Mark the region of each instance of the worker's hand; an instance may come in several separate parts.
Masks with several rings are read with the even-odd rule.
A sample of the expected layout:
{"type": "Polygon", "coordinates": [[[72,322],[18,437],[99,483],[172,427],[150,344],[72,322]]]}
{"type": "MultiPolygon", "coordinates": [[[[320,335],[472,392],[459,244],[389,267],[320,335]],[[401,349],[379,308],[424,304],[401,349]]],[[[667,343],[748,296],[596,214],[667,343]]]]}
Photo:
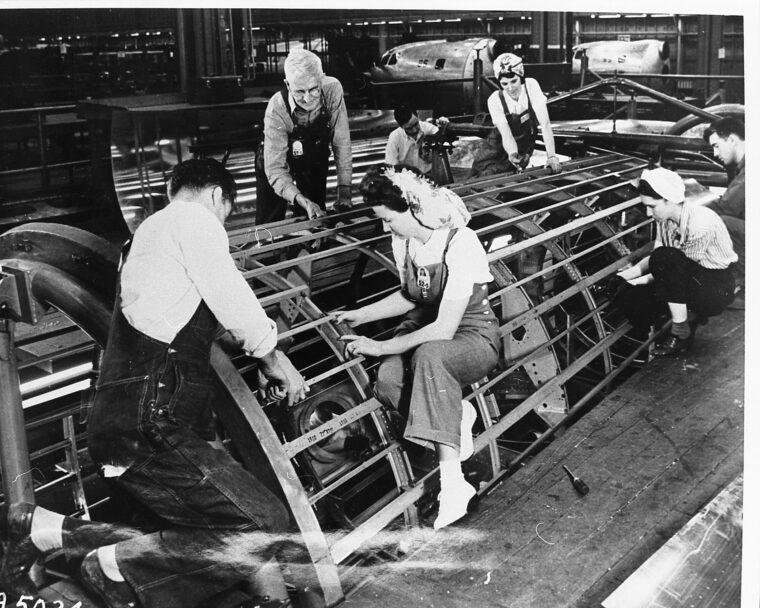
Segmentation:
{"type": "Polygon", "coordinates": [[[352,199],[351,190],[350,186],[338,186],[337,191],[337,200],[334,206],[335,211],[340,212],[346,211],[352,208],[352,199]]]}
{"type": "Polygon", "coordinates": [[[347,334],[340,337],[340,341],[349,342],[346,346],[346,354],[349,356],[363,355],[377,357],[382,356],[382,342],[371,339],[363,336],[351,334],[347,334]]]}
{"type": "Polygon", "coordinates": [[[305,207],[307,214],[309,220],[314,219],[325,216],[326,212],[318,205],[312,201],[308,201],[307,206],[305,207]]]}
{"type": "Polygon", "coordinates": [[[544,166],[550,170],[551,174],[556,175],[562,171],[562,167],[560,162],[557,157],[552,155],[548,157],[544,166]]]}
{"type": "Polygon", "coordinates": [[[268,398],[279,401],[287,399],[287,405],[291,406],[295,403],[304,399],[309,390],[308,386],[302,375],[298,372],[286,355],[275,349],[274,356],[261,359],[259,366],[260,381],[259,386],[264,387],[268,398]]]}
{"type": "Polygon", "coordinates": [[[300,193],[295,197],[295,203],[301,206],[306,212],[309,220],[325,216],[326,214],[324,210],[316,203],[304,195],[300,193]]]}
{"type": "Polygon", "coordinates": [[[527,165],[530,158],[528,154],[522,155],[516,152],[513,153],[509,154],[508,158],[509,162],[513,164],[518,170],[522,171],[527,165]]]}
{"type": "Polygon", "coordinates": [[[446,125],[450,124],[450,120],[446,117],[444,116],[440,116],[436,121],[437,125],[440,127],[445,127],[446,125]]]}
{"type": "Polygon", "coordinates": [[[619,270],[616,274],[618,277],[628,282],[640,276],[640,272],[637,266],[631,266],[630,267],[619,270]]]}
{"type": "Polygon", "coordinates": [[[336,323],[347,323],[351,328],[367,322],[366,314],[364,312],[364,308],[359,308],[359,309],[343,311],[333,313],[333,318],[336,323]]]}

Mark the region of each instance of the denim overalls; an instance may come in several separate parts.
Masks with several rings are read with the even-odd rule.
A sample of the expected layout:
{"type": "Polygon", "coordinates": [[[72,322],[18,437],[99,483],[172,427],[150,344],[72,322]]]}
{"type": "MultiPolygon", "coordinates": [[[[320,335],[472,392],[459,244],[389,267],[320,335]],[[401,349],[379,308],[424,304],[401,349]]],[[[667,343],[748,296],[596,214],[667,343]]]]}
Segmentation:
{"type": "Polygon", "coordinates": [[[219,324],[204,301],[170,344],[157,341],[133,328],[121,312],[119,292],[88,425],[89,451],[105,476],[113,478],[120,486],[172,526],[164,530],[117,543],[116,560],[123,575],[137,593],[144,608],[163,608],[201,605],[204,599],[219,593],[252,575],[274,552],[278,535],[270,532],[288,530],[289,516],[282,502],[223,449],[214,449],[205,441],[215,436],[211,405],[215,390],[210,364],[210,348],[219,324]]]}
{"type": "MultiPolygon", "coordinates": [[[[386,405],[397,409],[408,416],[404,437],[416,443],[429,447],[434,443],[442,443],[460,448],[460,423],[462,415],[462,386],[482,379],[497,365],[499,352],[499,324],[489,304],[487,285],[476,283],[458,329],[451,340],[433,340],[401,355],[391,355],[383,360],[378,370],[376,390],[378,399],[386,405]]],[[[449,231],[441,262],[419,267],[414,264],[407,249],[405,264],[406,270],[406,283],[401,290],[404,296],[417,304],[396,329],[395,335],[407,334],[435,321],[448,277],[448,269],[444,260],[457,229],[449,231]]]]}
{"type": "MultiPolygon", "coordinates": [[[[321,107],[319,115],[311,124],[299,124],[296,110],[290,108],[288,89],[282,89],[281,94],[288,112],[294,124],[294,129],[288,136],[287,161],[291,176],[300,192],[317,204],[324,210],[326,202],[326,185],[329,168],[330,146],[332,134],[329,124],[330,118],[323,92],[321,94],[321,107]]],[[[255,163],[256,169],[257,197],[255,223],[261,224],[284,219],[288,203],[276,194],[270,184],[264,170],[264,144],[262,140],[257,153],[255,163]]],[[[293,212],[296,217],[306,217],[306,210],[297,204],[293,204],[293,212]]]]}
{"type": "MultiPolygon", "coordinates": [[[[489,133],[475,157],[469,177],[484,176],[504,172],[515,172],[516,168],[509,160],[508,156],[503,146],[501,133],[495,126],[489,133]]],[[[524,85],[529,107],[521,113],[510,113],[506,103],[504,90],[499,91],[499,98],[509,127],[518,149],[518,154],[522,155],[527,154],[532,155],[538,134],[538,122],[533,109],[527,86],[524,85]]]]}

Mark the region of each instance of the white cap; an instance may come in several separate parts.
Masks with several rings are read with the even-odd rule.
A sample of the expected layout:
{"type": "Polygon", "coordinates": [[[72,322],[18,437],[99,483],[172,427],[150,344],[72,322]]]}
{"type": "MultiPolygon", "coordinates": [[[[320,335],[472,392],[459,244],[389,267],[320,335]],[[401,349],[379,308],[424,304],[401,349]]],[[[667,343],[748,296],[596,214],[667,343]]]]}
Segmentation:
{"type": "Polygon", "coordinates": [[[645,169],[642,173],[639,179],[634,181],[634,185],[638,187],[640,181],[646,181],[652,188],[657,193],[666,200],[676,203],[680,203],[684,201],[685,195],[685,186],[683,180],[676,172],[660,167],[652,169],[645,169]]]}
{"type": "Polygon", "coordinates": [[[494,62],[493,67],[494,78],[495,76],[498,80],[500,72],[506,72],[511,71],[520,75],[524,75],[524,67],[522,58],[512,53],[501,53],[494,62]]]}

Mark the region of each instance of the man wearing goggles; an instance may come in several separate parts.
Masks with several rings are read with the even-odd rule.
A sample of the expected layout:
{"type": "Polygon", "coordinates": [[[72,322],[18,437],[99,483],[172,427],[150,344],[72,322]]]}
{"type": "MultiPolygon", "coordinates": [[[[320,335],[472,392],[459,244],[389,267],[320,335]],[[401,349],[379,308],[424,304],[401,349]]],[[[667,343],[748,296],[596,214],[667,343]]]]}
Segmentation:
{"type": "Polygon", "coordinates": [[[497,58],[493,65],[494,73],[500,88],[488,98],[488,107],[494,127],[476,156],[470,175],[472,177],[497,173],[521,171],[527,167],[534,150],[540,124],[547,155],[545,166],[553,175],[563,170],[555,152],[555,145],[544,94],[536,80],[524,77],[524,66],[521,58],[511,53],[504,53],[497,58]]]}

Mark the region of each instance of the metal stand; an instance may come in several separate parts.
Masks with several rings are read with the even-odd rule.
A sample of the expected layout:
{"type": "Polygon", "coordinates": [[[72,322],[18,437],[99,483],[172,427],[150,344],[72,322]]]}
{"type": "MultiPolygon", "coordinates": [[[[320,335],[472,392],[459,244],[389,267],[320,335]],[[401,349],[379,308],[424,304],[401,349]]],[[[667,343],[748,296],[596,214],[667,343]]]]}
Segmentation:
{"type": "Polygon", "coordinates": [[[5,503],[27,502],[34,503],[34,493],[31,475],[31,468],[19,385],[19,381],[14,343],[14,330],[16,321],[35,323],[38,318],[38,306],[32,299],[30,277],[25,272],[9,266],[0,266],[0,418],[3,422],[0,426],[0,470],[2,474],[3,491],[5,503]]]}

